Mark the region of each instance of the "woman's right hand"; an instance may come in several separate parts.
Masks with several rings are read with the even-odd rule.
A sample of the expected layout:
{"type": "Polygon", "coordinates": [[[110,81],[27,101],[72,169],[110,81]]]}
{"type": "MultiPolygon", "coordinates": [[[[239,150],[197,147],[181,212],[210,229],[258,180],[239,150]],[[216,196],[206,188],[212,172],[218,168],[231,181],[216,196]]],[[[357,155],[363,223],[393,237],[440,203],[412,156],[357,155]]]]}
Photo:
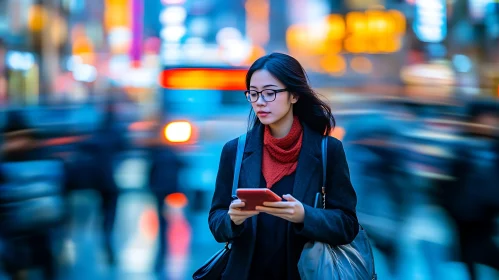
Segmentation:
{"type": "Polygon", "coordinates": [[[246,219],[256,215],[259,214],[259,211],[249,211],[241,210],[241,208],[245,206],[245,203],[240,200],[241,199],[236,199],[235,201],[234,199],[230,205],[228,213],[230,217],[234,224],[239,225],[241,225],[246,219]]]}

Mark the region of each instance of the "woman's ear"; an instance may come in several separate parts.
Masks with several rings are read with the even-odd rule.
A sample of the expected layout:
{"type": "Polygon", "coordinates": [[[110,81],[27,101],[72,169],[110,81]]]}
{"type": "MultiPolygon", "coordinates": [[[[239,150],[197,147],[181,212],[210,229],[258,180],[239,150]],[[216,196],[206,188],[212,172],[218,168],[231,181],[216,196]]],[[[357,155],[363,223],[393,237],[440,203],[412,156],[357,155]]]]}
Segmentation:
{"type": "Polygon", "coordinates": [[[294,104],[298,101],[299,97],[297,94],[293,93],[291,93],[290,96],[290,100],[292,104],[294,104]]]}

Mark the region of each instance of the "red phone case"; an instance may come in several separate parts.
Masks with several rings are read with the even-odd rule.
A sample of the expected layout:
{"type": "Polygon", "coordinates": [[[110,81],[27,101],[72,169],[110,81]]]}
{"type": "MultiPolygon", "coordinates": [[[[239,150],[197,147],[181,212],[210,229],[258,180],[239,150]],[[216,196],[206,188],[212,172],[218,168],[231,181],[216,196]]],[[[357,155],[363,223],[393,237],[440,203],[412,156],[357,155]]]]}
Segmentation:
{"type": "Polygon", "coordinates": [[[277,202],[283,199],[269,189],[265,188],[244,188],[242,189],[238,189],[236,193],[237,197],[242,201],[245,202],[245,207],[241,208],[243,210],[255,210],[255,206],[263,206],[263,202],[277,202]]]}

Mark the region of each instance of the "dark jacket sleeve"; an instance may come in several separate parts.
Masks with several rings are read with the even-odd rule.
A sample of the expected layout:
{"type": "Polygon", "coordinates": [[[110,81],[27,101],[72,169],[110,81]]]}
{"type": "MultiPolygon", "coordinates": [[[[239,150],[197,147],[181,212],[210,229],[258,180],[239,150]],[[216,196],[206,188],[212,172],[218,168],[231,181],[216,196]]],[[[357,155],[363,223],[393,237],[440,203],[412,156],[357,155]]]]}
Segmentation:
{"type": "Polygon", "coordinates": [[[342,143],[335,138],[329,137],[328,142],[326,186],[326,209],[320,209],[304,204],[305,215],[303,224],[297,224],[295,227],[298,233],[312,240],[323,242],[333,245],[341,245],[351,243],[355,238],[359,230],[359,226],[356,214],[357,197],[350,180],[349,170],[345,154],[342,143]]]}
{"type": "Polygon", "coordinates": [[[228,211],[232,198],[232,187],[235,161],[237,146],[237,139],[234,139],[225,144],[222,150],[220,162],[217,175],[215,189],[208,220],[210,229],[217,242],[228,242],[241,234],[244,228],[245,222],[240,225],[235,225],[231,220],[228,211]]]}

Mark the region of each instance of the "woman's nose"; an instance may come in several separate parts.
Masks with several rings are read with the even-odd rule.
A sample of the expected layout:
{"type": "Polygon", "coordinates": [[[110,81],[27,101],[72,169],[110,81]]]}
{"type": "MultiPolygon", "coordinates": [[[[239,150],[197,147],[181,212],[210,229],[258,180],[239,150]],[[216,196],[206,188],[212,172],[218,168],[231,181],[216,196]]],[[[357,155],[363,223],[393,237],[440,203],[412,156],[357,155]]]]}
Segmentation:
{"type": "Polygon", "coordinates": [[[256,102],[257,105],[261,106],[266,105],[266,101],[264,99],[262,94],[260,94],[259,93],[258,98],[256,102]]]}

